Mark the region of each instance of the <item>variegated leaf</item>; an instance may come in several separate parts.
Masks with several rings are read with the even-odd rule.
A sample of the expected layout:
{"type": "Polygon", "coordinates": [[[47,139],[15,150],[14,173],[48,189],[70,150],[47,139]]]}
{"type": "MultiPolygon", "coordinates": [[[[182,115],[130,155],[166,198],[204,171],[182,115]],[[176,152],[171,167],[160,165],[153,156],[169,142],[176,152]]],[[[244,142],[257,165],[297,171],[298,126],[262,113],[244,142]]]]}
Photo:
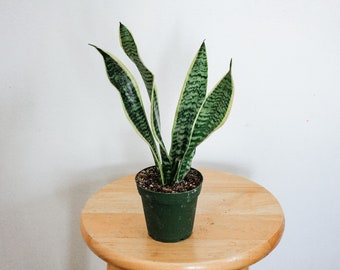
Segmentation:
{"type": "Polygon", "coordinates": [[[183,156],[187,149],[192,131],[193,126],[199,110],[205,98],[207,83],[207,74],[208,70],[205,43],[203,42],[192,63],[187,74],[177,108],[172,131],[172,140],[170,154],[170,159],[173,165],[172,171],[177,171],[180,162],[183,158],[183,156]]]}
{"type": "Polygon", "coordinates": [[[120,94],[124,109],[129,120],[136,131],[149,145],[156,163],[159,168],[161,167],[160,161],[156,144],[153,137],[145,112],[140,94],[139,89],[135,80],[132,75],[124,65],[116,58],[108,53],[97,47],[93,45],[90,45],[96,48],[103,57],[105,64],[108,77],[111,83],[113,84],[120,94]]]}
{"type": "Polygon", "coordinates": [[[160,150],[163,164],[163,168],[166,172],[169,165],[169,159],[166,148],[163,141],[161,134],[161,129],[159,108],[158,101],[158,95],[156,87],[154,81],[154,76],[152,72],[145,66],[139,55],[137,46],[132,35],[126,26],[120,23],[120,37],[121,45],[123,49],[127,55],[134,63],[138,69],[141,75],[148,93],[149,98],[151,103],[151,121],[156,140],[157,140],[160,146],[160,150]]]}
{"type": "Polygon", "coordinates": [[[190,141],[189,146],[185,154],[180,167],[177,180],[182,180],[183,178],[190,169],[191,163],[193,157],[193,153],[198,145],[204,141],[207,137],[224,124],[229,114],[231,108],[233,97],[233,84],[231,72],[231,68],[232,62],[230,62],[230,69],[229,71],[216,86],[213,90],[207,97],[204,102],[195,121],[194,127],[192,133],[190,137],[190,141]]]}

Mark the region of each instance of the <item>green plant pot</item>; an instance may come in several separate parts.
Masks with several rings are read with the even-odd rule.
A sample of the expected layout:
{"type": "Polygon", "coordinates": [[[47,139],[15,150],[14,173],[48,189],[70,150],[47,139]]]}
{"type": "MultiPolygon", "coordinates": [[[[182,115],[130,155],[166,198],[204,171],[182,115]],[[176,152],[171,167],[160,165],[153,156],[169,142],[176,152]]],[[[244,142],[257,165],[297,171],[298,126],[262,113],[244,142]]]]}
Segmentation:
{"type": "MultiPolygon", "coordinates": [[[[177,242],[188,238],[192,234],[196,210],[197,200],[201,190],[203,178],[202,174],[198,171],[192,168],[191,170],[195,170],[201,178],[201,184],[194,189],[185,192],[175,193],[168,193],[156,192],[145,189],[137,185],[137,188],[142,200],[145,218],[148,231],[148,234],[155,240],[163,242],[177,242]]],[[[138,174],[136,176],[137,179],[138,174]]]]}

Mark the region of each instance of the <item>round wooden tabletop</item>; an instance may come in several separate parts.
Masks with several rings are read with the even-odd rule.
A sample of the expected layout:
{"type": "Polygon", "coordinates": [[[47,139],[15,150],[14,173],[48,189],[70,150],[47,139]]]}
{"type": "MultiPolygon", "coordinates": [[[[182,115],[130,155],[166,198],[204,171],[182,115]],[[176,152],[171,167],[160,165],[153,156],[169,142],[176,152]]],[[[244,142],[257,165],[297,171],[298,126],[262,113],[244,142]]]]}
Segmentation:
{"type": "Polygon", "coordinates": [[[281,207],[273,195],[260,185],[239,176],[211,170],[200,170],[204,177],[202,191],[198,200],[194,230],[192,236],[186,240],[175,243],[161,243],[150,238],[147,233],[140,196],[137,191],[133,175],[119,179],[105,186],[91,197],[84,206],[81,216],[81,231],[86,242],[93,252],[108,263],[108,269],[145,269],[149,270],[204,269],[244,269],[266,256],[279,242],[284,229],[284,217],[281,207]]]}

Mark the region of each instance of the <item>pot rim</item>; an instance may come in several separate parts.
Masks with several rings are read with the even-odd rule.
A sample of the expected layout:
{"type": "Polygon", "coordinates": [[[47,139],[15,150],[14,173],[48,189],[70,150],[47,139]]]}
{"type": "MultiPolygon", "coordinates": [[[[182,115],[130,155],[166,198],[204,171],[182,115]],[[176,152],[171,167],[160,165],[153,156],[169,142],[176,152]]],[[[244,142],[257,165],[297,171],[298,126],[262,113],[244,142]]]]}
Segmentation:
{"type": "Polygon", "coordinates": [[[202,174],[199,170],[192,167],[191,166],[191,170],[193,170],[197,172],[201,180],[199,185],[192,189],[187,191],[180,192],[166,193],[167,192],[154,191],[143,187],[138,184],[136,180],[139,173],[149,168],[155,167],[157,166],[153,165],[144,168],[136,173],[135,177],[134,177],[136,185],[138,189],[138,190],[142,190],[145,192],[157,194],[160,194],[166,196],[173,196],[185,195],[193,193],[196,193],[200,189],[201,189],[203,182],[204,179],[202,174]]]}

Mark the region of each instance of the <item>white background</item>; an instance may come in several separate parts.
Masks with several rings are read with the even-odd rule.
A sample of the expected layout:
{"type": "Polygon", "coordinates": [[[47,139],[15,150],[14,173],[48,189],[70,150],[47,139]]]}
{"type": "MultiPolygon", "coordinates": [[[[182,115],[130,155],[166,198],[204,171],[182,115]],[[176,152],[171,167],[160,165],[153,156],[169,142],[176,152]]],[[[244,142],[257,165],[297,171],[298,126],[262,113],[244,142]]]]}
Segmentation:
{"type": "Polygon", "coordinates": [[[281,202],[286,218],[286,228],[281,243],[269,256],[254,266],[252,270],[323,269],[340,269],[340,140],[340,79],[340,6],[337,0],[257,1],[77,1],[23,1],[1,1],[0,8],[0,201],[0,268],[8,270],[35,269],[105,269],[105,264],[88,250],[82,239],[79,229],[79,214],[87,198],[106,183],[152,164],[151,155],[146,145],[134,132],[124,115],[117,92],[108,82],[101,57],[88,43],[93,43],[115,54],[135,72],[119,46],[118,33],[119,21],[123,22],[133,33],[145,63],[155,74],[159,92],[164,135],[168,144],[176,103],[188,68],[202,41],[206,40],[209,63],[209,88],[213,87],[228,69],[229,61],[233,57],[233,72],[236,89],[234,104],[228,122],[197,149],[194,166],[227,171],[252,179],[269,189],[281,202]]]}

